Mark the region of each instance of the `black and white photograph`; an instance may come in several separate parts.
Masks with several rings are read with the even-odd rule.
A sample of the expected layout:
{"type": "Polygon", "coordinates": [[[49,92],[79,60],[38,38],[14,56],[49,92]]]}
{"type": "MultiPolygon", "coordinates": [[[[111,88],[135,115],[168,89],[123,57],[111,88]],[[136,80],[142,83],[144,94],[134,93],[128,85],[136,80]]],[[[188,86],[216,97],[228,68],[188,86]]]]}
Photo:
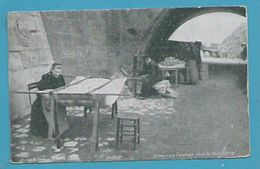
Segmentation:
{"type": "Polygon", "coordinates": [[[211,7],[159,8],[135,9],[51,11],[14,11],[8,13],[8,30],[10,119],[11,163],[89,162],[104,161],[170,160],[189,159],[245,158],[250,156],[249,132],[248,65],[248,44],[247,11],[245,6],[215,6],[211,7]]]}

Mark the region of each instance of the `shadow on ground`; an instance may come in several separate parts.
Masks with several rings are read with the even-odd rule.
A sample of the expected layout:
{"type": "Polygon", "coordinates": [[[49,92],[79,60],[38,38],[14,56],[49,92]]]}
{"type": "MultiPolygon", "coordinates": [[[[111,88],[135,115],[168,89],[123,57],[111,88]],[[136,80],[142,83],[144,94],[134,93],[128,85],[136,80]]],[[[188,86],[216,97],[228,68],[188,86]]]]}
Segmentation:
{"type": "MultiPolygon", "coordinates": [[[[119,97],[118,104],[118,110],[120,114],[128,112],[139,115],[141,123],[141,142],[134,151],[132,143],[124,143],[118,147],[115,146],[116,119],[111,119],[110,113],[110,109],[102,109],[99,122],[99,145],[100,149],[95,154],[94,161],[113,161],[132,160],[177,159],[208,158],[231,158],[239,156],[247,156],[249,152],[248,116],[247,109],[247,97],[238,86],[236,76],[231,73],[213,75],[209,80],[200,81],[197,85],[182,85],[171,87],[179,93],[177,99],[155,97],[143,100],[139,100],[135,98],[119,97]]],[[[51,162],[90,161],[90,139],[92,128],[93,113],[88,115],[87,121],[83,122],[83,109],[78,107],[73,108],[68,108],[69,118],[71,129],[64,140],[64,148],[59,152],[50,154],[47,148],[47,140],[42,138],[31,136],[29,133],[29,117],[17,121],[12,124],[12,141],[11,146],[12,162],[51,162]]]]}

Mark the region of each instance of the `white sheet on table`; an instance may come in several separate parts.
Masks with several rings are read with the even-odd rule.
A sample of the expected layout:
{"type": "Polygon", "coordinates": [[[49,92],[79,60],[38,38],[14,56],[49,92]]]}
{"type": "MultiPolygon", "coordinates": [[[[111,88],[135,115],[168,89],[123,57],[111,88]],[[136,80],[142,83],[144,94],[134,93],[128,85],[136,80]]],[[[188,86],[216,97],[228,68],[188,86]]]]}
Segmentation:
{"type": "MultiPolygon", "coordinates": [[[[90,78],[92,79],[88,79],[84,80],[77,84],[75,84],[71,86],[64,88],[66,89],[62,89],[58,91],[56,92],[58,93],[86,93],[91,91],[101,86],[110,81],[109,79],[95,78],[90,78]]],[[[75,81],[74,83],[76,83],[75,81]]]]}
{"type": "Polygon", "coordinates": [[[117,100],[119,96],[118,96],[121,92],[123,88],[126,81],[126,78],[118,78],[120,79],[115,79],[113,80],[103,87],[93,92],[93,94],[108,94],[105,97],[105,105],[111,105],[117,100]]]}
{"type": "Polygon", "coordinates": [[[77,76],[69,83],[71,84],[75,83],[81,80],[85,79],[85,77],[81,76],[77,76]]]}
{"type": "Polygon", "coordinates": [[[83,80],[82,81],[77,84],[75,84],[64,89],[57,91],[57,93],[80,93],[78,94],[90,92],[92,94],[98,94],[103,95],[100,97],[104,97],[105,102],[104,104],[108,106],[111,106],[118,98],[117,94],[119,95],[121,92],[123,88],[126,81],[126,78],[123,78],[113,79],[111,82],[110,79],[98,78],[85,79],[84,81],[82,77],[81,79],[77,78],[72,81],[73,83],[77,83],[78,81],[83,80]],[[103,87],[101,87],[102,85],[107,84],[105,83],[109,83],[103,87]],[[100,87],[102,88],[96,90],[94,89],[98,88],[100,87]],[[90,91],[95,90],[92,92],[90,91]]]}

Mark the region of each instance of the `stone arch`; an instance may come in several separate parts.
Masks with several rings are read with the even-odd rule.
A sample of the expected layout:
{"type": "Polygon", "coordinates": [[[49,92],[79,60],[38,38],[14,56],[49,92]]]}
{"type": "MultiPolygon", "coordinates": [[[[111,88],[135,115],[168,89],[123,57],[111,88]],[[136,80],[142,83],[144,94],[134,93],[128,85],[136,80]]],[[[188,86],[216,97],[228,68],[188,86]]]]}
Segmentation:
{"type": "Polygon", "coordinates": [[[221,12],[232,13],[237,14],[241,16],[246,16],[246,8],[244,7],[205,7],[201,8],[200,7],[196,8],[183,8],[169,9],[165,9],[157,19],[153,22],[153,26],[151,26],[150,30],[148,30],[147,36],[144,41],[141,50],[138,51],[136,55],[138,56],[143,55],[148,55],[152,57],[155,57],[159,52],[160,54],[160,48],[163,44],[167,42],[171,34],[175,31],[183,24],[189,20],[193,18],[204,14],[221,12]]]}

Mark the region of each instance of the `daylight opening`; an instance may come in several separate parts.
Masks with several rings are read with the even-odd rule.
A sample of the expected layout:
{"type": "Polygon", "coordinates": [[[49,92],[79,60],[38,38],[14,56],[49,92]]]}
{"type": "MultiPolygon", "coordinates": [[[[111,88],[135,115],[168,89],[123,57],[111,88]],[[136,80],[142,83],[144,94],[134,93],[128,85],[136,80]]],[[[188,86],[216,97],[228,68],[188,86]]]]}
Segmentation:
{"type": "Polygon", "coordinates": [[[241,16],[236,14],[228,13],[218,12],[214,13],[204,14],[189,20],[182,25],[170,36],[169,40],[174,41],[186,41],[191,42],[198,41],[202,42],[203,45],[208,46],[213,46],[217,44],[221,44],[225,42],[233,33],[235,40],[241,43],[246,43],[247,40],[246,35],[246,21],[247,23],[246,17],[241,16]]]}

